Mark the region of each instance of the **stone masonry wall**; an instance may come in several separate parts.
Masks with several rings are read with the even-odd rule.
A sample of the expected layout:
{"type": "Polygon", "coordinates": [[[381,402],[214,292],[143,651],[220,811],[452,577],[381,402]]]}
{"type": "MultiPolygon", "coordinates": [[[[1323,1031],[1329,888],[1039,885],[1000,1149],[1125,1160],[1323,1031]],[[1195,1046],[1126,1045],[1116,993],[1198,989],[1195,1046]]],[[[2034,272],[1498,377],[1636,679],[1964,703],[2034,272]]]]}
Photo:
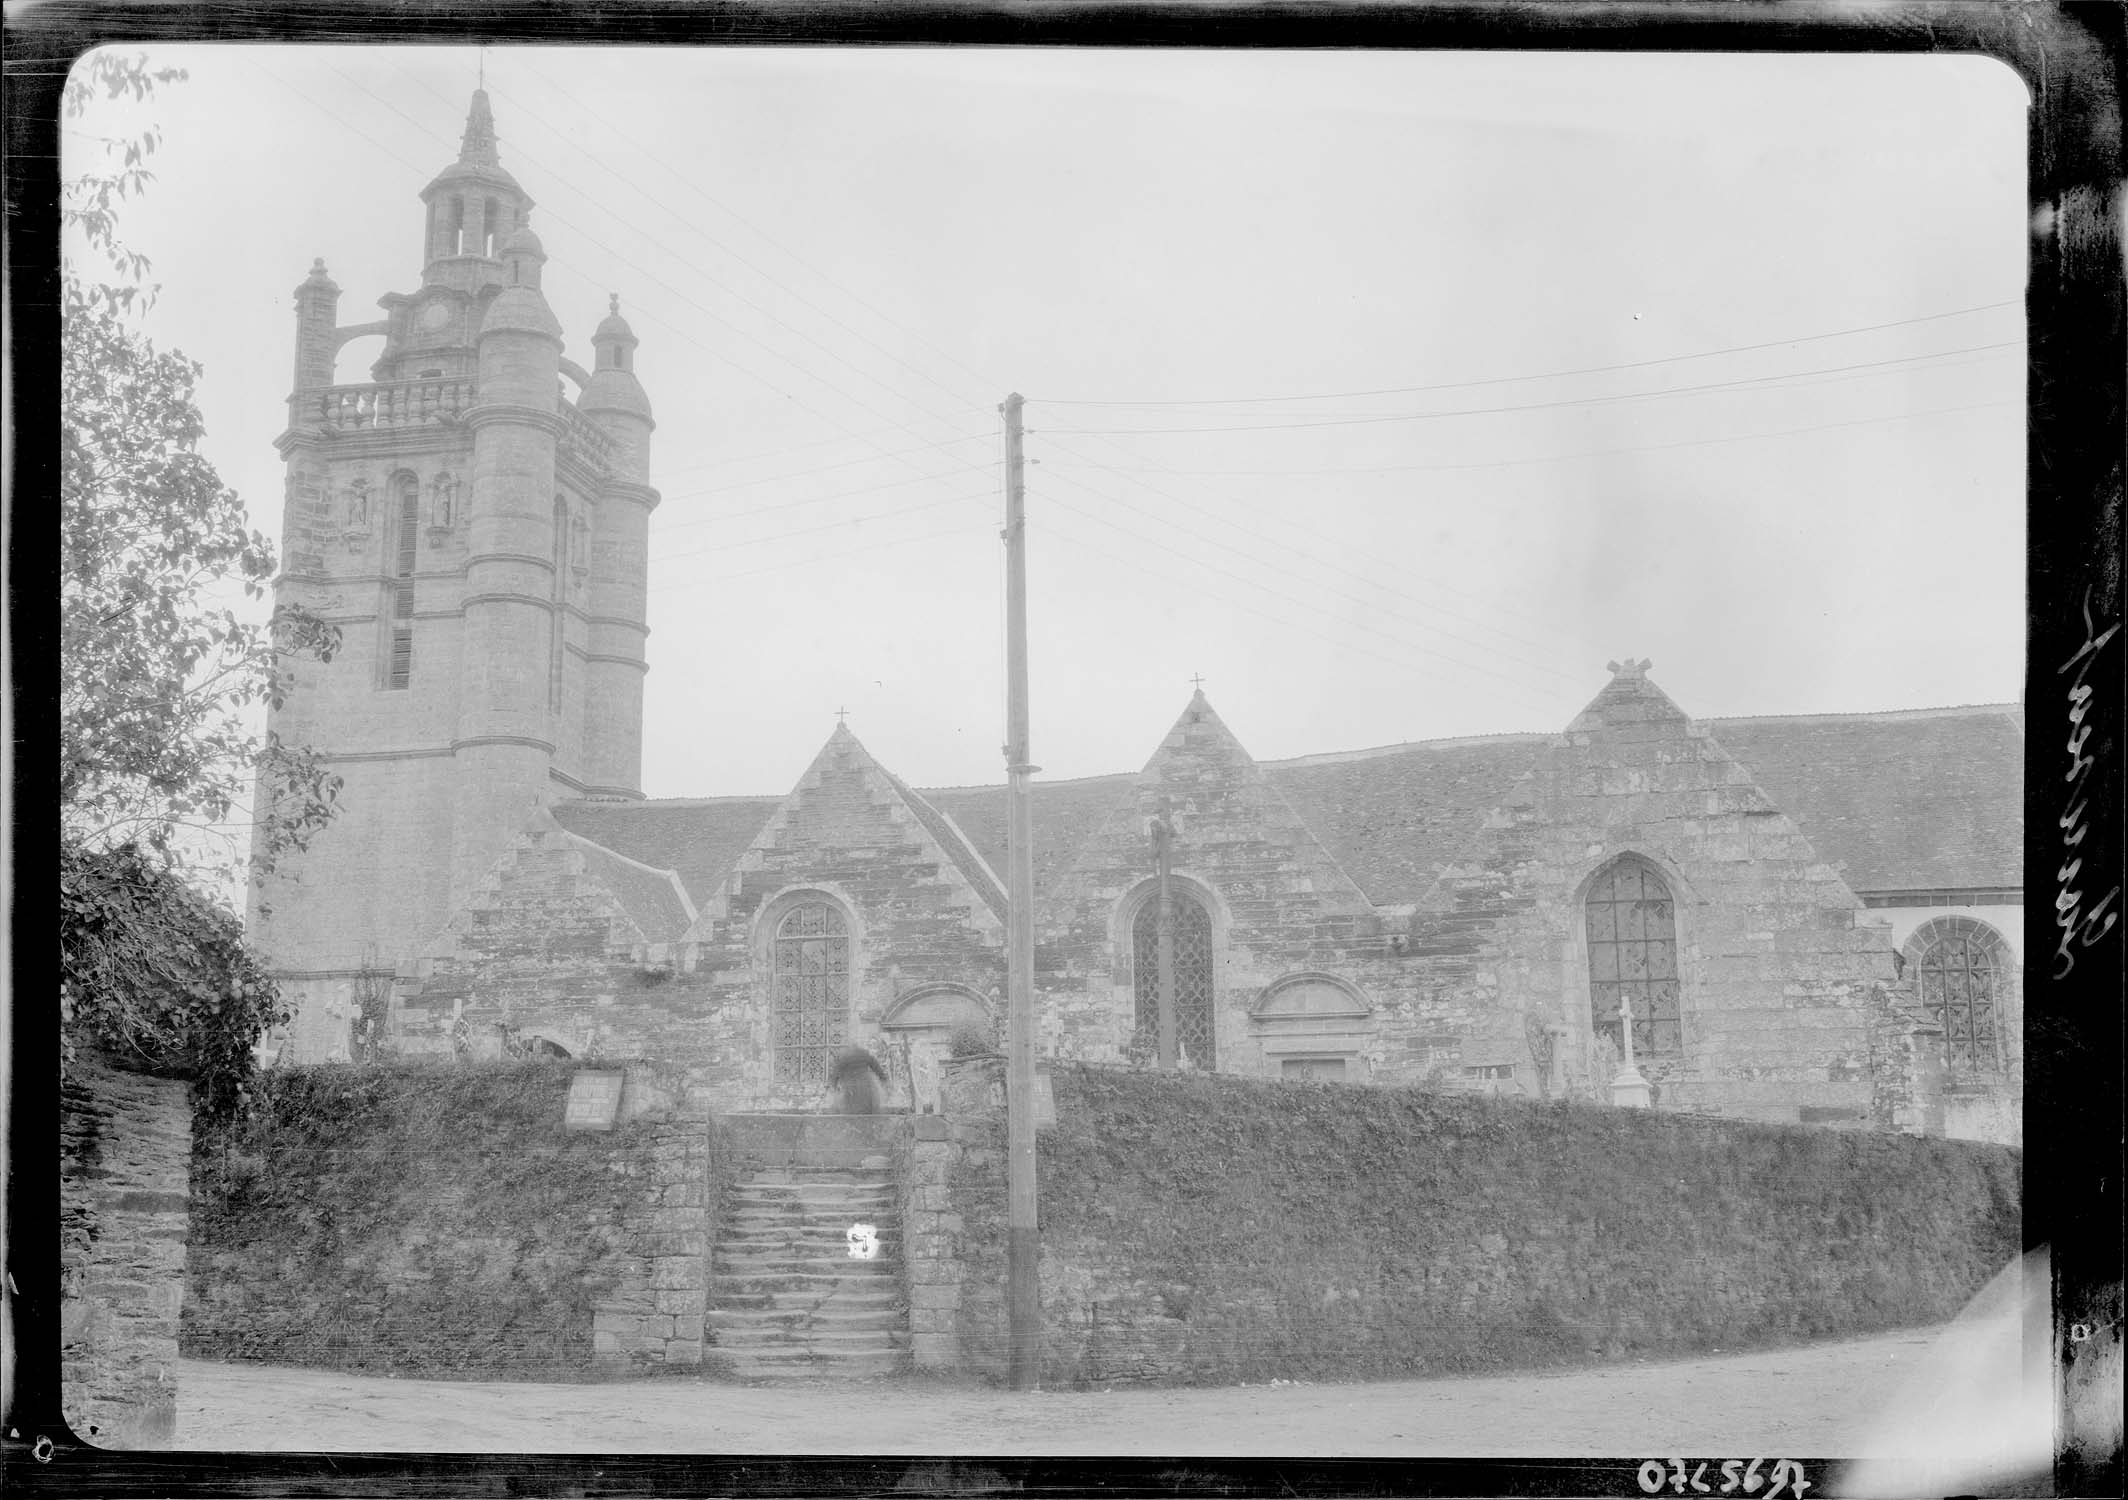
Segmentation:
{"type": "MultiPolygon", "coordinates": [[[[1572,1104],[1057,1065],[1053,1075],[1059,1123],[1038,1139],[1045,1386],[1409,1377],[1769,1346],[1800,1339],[1930,1324],[1949,1316],[2019,1252],[2019,1154],[2004,1147],[1885,1134],[1820,1130],[1572,1104]]],[[[962,1150],[948,1192],[966,1228],[957,1328],[968,1369],[999,1379],[1005,1352],[1004,1152],[962,1150]]]]}
{"type": "Polygon", "coordinates": [[[184,1350],[197,1357],[447,1376],[562,1378],[700,1362],[713,1159],[707,1122],[678,1115],[627,1115],[610,1132],[565,1131],[564,1110],[574,1064],[459,1065],[414,1063],[395,1066],[290,1068],[266,1074],[260,1118],[201,1140],[194,1156],[198,1194],[183,1323],[184,1350]]]}
{"type": "Polygon", "coordinates": [[[63,1079],[61,1126],[62,1407],[76,1436],[103,1447],[167,1448],[175,1437],[179,1312],[184,1279],[192,1109],[187,1083],[108,1069],[89,1056],[78,1056],[63,1079]]]}

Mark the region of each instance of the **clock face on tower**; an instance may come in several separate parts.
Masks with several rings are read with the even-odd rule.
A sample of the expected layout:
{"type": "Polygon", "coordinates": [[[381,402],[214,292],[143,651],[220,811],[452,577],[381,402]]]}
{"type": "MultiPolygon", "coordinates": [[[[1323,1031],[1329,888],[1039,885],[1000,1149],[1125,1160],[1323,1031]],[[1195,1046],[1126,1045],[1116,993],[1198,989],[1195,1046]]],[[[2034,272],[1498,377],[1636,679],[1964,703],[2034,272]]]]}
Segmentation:
{"type": "Polygon", "coordinates": [[[442,331],[451,322],[451,308],[443,301],[432,301],[423,308],[419,315],[420,326],[426,332],[433,333],[442,331]]]}

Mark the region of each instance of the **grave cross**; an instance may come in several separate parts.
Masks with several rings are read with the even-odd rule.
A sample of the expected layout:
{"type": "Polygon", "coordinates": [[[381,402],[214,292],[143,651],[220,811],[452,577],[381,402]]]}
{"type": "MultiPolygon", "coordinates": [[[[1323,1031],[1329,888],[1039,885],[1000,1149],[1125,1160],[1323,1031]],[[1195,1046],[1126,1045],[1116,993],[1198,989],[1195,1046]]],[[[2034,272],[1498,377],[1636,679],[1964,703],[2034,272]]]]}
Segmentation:
{"type": "Polygon", "coordinates": [[[1621,996],[1619,1013],[1622,1023],[1623,1061],[1625,1071],[1634,1070],[1632,1016],[1629,997],[1621,996]]]}

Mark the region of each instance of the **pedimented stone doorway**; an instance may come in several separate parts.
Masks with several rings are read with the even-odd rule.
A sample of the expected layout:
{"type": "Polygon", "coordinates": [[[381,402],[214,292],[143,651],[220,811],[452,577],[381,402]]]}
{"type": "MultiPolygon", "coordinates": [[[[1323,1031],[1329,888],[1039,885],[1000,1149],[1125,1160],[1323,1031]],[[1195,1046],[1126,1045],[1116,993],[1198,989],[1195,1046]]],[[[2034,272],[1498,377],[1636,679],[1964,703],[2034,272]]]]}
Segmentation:
{"type": "Polygon", "coordinates": [[[963,1026],[973,1026],[995,1042],[995,1020],[988,1001],[971,987],[954,984],[935,984],[916,989],[899,999],[880,1022],[897,1088],[906,1090],[912,1114],[943,1112],[942,1092],[945,1060],[950,1056],[953,1031],[963,1026]]]}

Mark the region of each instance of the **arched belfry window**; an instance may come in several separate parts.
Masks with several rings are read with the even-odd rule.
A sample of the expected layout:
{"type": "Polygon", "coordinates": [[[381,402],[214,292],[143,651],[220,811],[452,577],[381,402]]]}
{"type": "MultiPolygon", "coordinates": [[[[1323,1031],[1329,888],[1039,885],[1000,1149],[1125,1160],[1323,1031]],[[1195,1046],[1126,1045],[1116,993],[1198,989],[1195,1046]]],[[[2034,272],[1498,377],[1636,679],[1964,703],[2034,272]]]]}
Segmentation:
{"type": "MultiPolygon", "coordinates": [[[[1196,1068],[1208,1071],[1216,1069],[1212,923],[1204,904],[1188,891],[1174,888],[1169,899],[1173,929],[1174,999],[1178,1048],[1196,1068]]],[[[1159,1030],[1159,899],[1155,896],[1145,901],[1133,922],[1133,973],[1136,1027],[1148,1037],[1156,1038],[1159,1030]]]]}
{"type": "Polygon", "coordinates": [[[1670,888],[1654,868],[1642,860],[1628,856],[1598,873],[1585,899],[1592,1025],[1595,1033],[1623,1052],[1622,1001],[1630,1002],[1636,1056],[1675,1054],[1681,1050],[1680,995],[1674,904],[1670,888]]]}
{"type": "Polygon", "coordinates": [[[777,1083],[807,1087],[825,1086],[830,1055],[845,1040],[850,991],[850,943],[846,918],[839,906],[824,900],[807,900],[792,906],[778,918],[772,943],[771,968],[775,1079],[777,1083]]]}
{"type": "Polygon", "coordinates": [[[1943,1028],[1946,1060],[1956,1067],[1991,1068],[2001,1061],[1999,1013],[2007,997],[2012,965],[2004,940],[1991,927],[1970,918],[1938,918],[1919,929],[1907,944],[1908,970],[1914,977],[1917,997],[1925,1012],[1943,1028]]]}

